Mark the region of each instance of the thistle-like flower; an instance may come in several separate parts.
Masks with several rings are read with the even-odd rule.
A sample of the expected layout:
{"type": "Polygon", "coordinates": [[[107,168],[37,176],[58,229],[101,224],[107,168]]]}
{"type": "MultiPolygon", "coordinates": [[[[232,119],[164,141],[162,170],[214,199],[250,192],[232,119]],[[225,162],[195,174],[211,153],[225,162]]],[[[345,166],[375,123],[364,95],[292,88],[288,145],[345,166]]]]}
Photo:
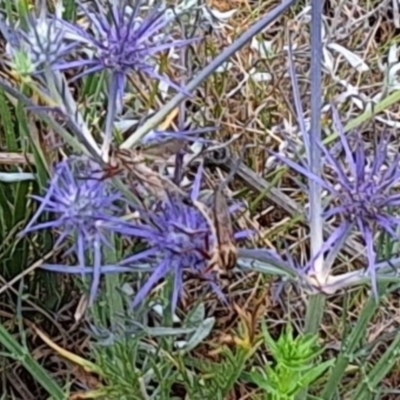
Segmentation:
{"type": "Polygon", "coordinates": [[[0,18],[0,30],[7,41],[6,50],[11,59],[13,68],[22,75],[28,75],[40,72],[43,67],[48,66],[52,66],[61,60],[79,46],[79,42],[74,40],[67,40],[66,30],[59,21],[46,17],[45,7],[41,12],[38,18],[31,14],[27,17],[28,26],[28,30],[19,29],[14,26],[8,24],[0,18]]]}
{"type": "Polygon", "coordinates": [[[145,20],[138,16],[142,0],[137,0],[133,9],[125,0],[108,6],[108,13],[97,3],[97,10],[93,12],[86,8],[82,7],[90,25],[90,29],[85,29],[79,26],[63,21],[64,26],[73,33],[81,36],[91,50],[88,58],[59,64],[57,68],[63,70],[74,68],[84,68],[83,72],[77,75],[74,79],[90,74],[102,71],[111,71],[110,91],[116,89],[117,109],[120,109],[122,96],[125,88],[126,75],[131,71],[142,72],[153,78],[165,82],[179,91],[183,90],[180,86],[175,84],[158,72],[154,60],[156,54],[188,45],[197,39],[183,40],[177,40],[166,31],[171,26],[172,19],[166,8],[154,7],[145,20]]]}
{"type": "MultiPolygon", "coordinates": [[[[171,304],[174,311],[182,289],[184,273],[189,272],[208,281],[212,290],[223,300],[224,296],[216,280],[216,273],[212,271],[207,271],[215,239],[212,234],[209,223],[202,212],[189,201],[185,201],[177,194],[171,194],[168,200],[157,204],[154,210],[148,214],[149,224],[127,225],[122,228],[120,233],[140,238],[148,243],[148,249],[142,252],[133,255],[122,261],[121,265],[134,265],[139,262],[147,262],[155,264],[154,271],[138,293],[133,303],[134,308],[143,302],[155,285],[161,280],[172,274],[174,278],[174,289],[171,304]]],[[[191,200],[197,200],[200,194],[200,187],[202,171],[201,166],[196,177],[191,195],[191,200]]],[[[242,231],[235,234],[235,239],[248,238],[249,231],[242,231]]]]}
{"type": "Polygon", "coordinates": [[[367,163],[368,159],[364,142],[360,134],[354,134],[354,147],[350,144],[336,110],[332,108],[334,122],[346,157],[343,165],[324,144],[319,144],[324,155],[326,164],[333,174],[333,184],[327,179],[320,179],[312,173],[307,168],[277,154],[275,156],[293,169],[308,178],[317,181],[330,195],[328,206],[323,215],[325,219],[335,217],[339,221],[339,225],[323,247],[322,252],[334,246],[338,241],[343,242],[353,229],[357,228],[365,243],[368,257],[368,270],[371,277],[374,293],[377,294],[376,283],[376,253],[374,243],[375,235],[384,231],[395,240],[400,239],[396,231],[400,224],[400,218],[392,214],[393,208],[400,206],[400,194],[395,190],[400,184],[400,154],[397,154],[392,161],[388,154],[388,137],[384,137],[377,146],[370,167],[367,163]]]}
{"type": "Polygon", "coordinates": [[[69,242],[73,243],[66,252],[75,254],[83,274],[86,269],[85,265],[88,259],[93,259],[93,279],[90,294],[90,304],[94,300],[100,280],[102,257],[102,245],[110,245],[107,239],[108,234],[119,221],[120,209],[115,203],[120,199],[119,194],[113,191],[106,182],[96,177],[96,166],[89,160],[73,158],[58,164],[55,168],[55,174],[44,197],[31,196],[41,203],[36,213],[22,233],[25,234],[44,229],[50,229],[60,234],[54,247],[69,242]],[[37,223],[38,219],[44,212],[49,212],[57,217],[47,222],[37,223]]]}

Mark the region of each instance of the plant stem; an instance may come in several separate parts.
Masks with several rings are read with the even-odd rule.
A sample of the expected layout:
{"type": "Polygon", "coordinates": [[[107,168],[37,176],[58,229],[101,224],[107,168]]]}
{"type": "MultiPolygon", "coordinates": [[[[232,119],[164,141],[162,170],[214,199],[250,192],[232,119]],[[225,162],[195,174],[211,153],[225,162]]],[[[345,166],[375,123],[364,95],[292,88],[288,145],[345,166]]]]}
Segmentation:
{"type": "MultiPolygon", "coordinates": [[[[321,89],[322,72],[321,65],[322,43],[322,18],[323,0],[313,0],[311,4],[312,8],[311,33],[311,131],[309,136],[310,144],[310,168],[312,173],[319,177],[321,176],[321,151],[318,144],[321,143],[321,123],[320,119],[322,90],[321,89]]],[[[322,218],[321,187],[316,181],[309,179],[310,207],[311,255],[313,262],[313,269],[317,280],[323,285],[327,278],[327,271],[324,270],[324,262],[323,255],[320,251],[323,244],[323,229],[322,218]]],[[[305,321],[304,332],[314,334],[318,332],[323,315],[325,303],[325,296],[321,294],[309,296],[305,321]]],[[[307,398],[307,389],[297,397],[302,400],[307,398]]]]}
{"type": "MultiPolygon", "coordinates": [[[[321,107],[321,98],[322,94],[321,85],[322,72],[321,65],[322,44],[321,40],[322,24],[322,12],[323,0],[314,0],[312,4],[311,43],[311,123],[309,160],[311,172],[318,177],[321,177],[321,151],[319,145],[321,142],[321,123],[320,119],[321,107]]],[[[309,179],[310,213],[311,249],[313,260],[313,267],[317,280],[322,283],[326,282],[327,274],[324,270],[323,255],[316,257],[320,250],[323,243],[322,217],[321,188],[317,181],[309,179]]]]}

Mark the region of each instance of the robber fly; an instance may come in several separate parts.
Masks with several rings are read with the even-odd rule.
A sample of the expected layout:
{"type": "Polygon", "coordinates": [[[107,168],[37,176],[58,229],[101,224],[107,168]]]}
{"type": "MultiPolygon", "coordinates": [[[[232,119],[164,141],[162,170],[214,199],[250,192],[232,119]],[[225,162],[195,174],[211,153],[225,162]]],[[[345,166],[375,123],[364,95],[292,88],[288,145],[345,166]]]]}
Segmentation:
{"type": "Polygon", "coordinates": [[[214,189],[211,206],[207,207],[204,203],[195,200],[194,204],[204,216],[208,223],[214,240],[214,245],[209,254],[210,258],[205,273],[212,271],[227,272],[231,271],[237,265],[238,252],[234,235],[233,227],[228,205],[225,197],[223,191],[225,187],[237,171],[239,164],[234,167],[225,181],[221,183],[214,189]]]}
{"type": "Polygon", "coordinates": [[[227,202],[222,190],[224,185],[219,185],[214,192],[212,210],[213,223],[214,223],[216,239],[210,263],[210,268],[216,268],[225,271],[230,271],[236,266],[238,255],[231,218],[227,202]]]}

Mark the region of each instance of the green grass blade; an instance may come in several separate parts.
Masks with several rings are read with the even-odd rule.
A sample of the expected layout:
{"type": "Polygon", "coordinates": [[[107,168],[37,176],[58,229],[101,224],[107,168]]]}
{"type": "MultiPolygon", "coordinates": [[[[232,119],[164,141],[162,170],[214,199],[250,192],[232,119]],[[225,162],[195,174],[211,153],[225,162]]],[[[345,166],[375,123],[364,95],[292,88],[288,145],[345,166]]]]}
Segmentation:
{"type": "MultiPolygon", "coordinates": [[[[357,129],[361,125],[366,122],[373,119],[374,116],[379,114],[385,111],[394,105],[400,103],[400,90],[392,93],[381,101],[355,118],[351,120],[345,125],[344,130],[345,133],[352,132],[350,131],[357,129]]],[[[338,134],[335,132],[326,137],[323,141],[324,145],[328,145],[332,143],[338,138],[338,134]]]]}
{"type": "Polygon", "coordinates": [[[6,142],[6,147],[7,151],[12,152],[17,151],[18,149],[16,133],[14,127],[11,116],[12,114],[10,107],[10,105],[7,101],[4,91],[0,88],[0,118],[3,131],[4,130],[6,142]]]}
{"type": "Polygon", "coordinates": [[[0,343],[10,352],[12,357],[18,360],[34,378],[49,394],[53,400],[66,400],[67,397],[57,383],[40,364],[37,363],[33,358],[12,336],[1,323],[0,326],[0,343]]]}
{"type": "Polygon", "coordinates": [[[371,392],[375,393],[377,388],[382,382],[386,376],[397,363],[400,357],[400,331],[391,344],[380,358],[379,360],[371,370],[366,378],[361,381],[352,397],[354,399],[366,399],[371,396],[371,392]]]}
{"type": "Polygon", "coordinates": [[[368,109],[357,117],[347,123],[345,127],[345,132],[349,132],[354,129],[358,128],[363,123],[371,119],[376,115],[383,112],[389,108],[393,105],[398,104],[400,100],[400,91],[396,91],[391,94],[369,109],[368,109]]]}
{"type": "Polygon", "coordinates": [[[25,143],[29,143],[30,144],[29,148],[23,150],[31,150],[33,154],[36,169],[37,177],[39,183],[41,187],[45,187],[47,184],[47,180],[49,169],[46,163],[46,159],[35,135],[36,128],[33,124],[33,121],[29,121],[25,112],[22,104],[18,103],[16,110],[17,117],[18,121],[18,125],[20,137],[25,139],[25,143]]]}
{"type": "Polygon", "coordinates": [[[63,19],[66,21],[73,22],[76,20],[77,6],[78,5],[76,2],[72,1],[65,1],[67,2],[63,2],[64,7],[63,19]]]}
{"type": "MultiPolygon", "coordinates": [[[[119,289],[121,288],[121,279],[119,274],[109,274],[105,276],[106,288],[106,295],[108,310],[108,316],[112,326],[116,326],[117,320],[117,315],[123,315],[124,310],[123,303],[119,289]]],[[[117,263],[117,256],[115,250],[107,248],[105,251],[105,262],[110,264],[117,263]]],[[[111,242],[115,242],[115,238],[111,238],[111,242]]]]}
{"type": "MultiPolygon", "coordinates": [[[[348,337],[344,339],[341,351],[338,357],[335,365],[321,395],[321,399],[326,400],[331,400],[333,395],[339,386],[353,355],[357,350],[360,344],[366,336],[366,331],[369,323],[378,309],[380,304],[375,298],[371,297],[365,306],[358,320],[356,325],[352,330],[348,337]]],[[[388,290],[383,290],[384,294],[388,294],[398,289],[400,285],[392,285],[388,290]]]]}

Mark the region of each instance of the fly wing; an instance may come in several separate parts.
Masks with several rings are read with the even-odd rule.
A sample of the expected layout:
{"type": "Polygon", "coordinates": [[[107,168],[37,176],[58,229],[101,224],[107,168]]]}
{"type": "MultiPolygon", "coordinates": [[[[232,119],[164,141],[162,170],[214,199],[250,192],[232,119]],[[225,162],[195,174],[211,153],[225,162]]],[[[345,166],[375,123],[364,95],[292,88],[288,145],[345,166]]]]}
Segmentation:
{"type": "Polygon", "coordinates": [[[217,189],[214,194],[214,207],[213,211],[215,224],[219,242],[222,244],[227,244],[233,242],[233,230],[231,217],[229,211],[228,205],[226,199],[221,190],[217,189]]]}
{"type": "Polygon", "coordinates": [[[172,156],[177,154],[183,150],[188,150],[188,142],[182,139],[173,138],[168,140],[167,140],[147,146],[143,147],[143,152],[145,156],[149,156],[158,157],[168,160],[172,156]]]}
{"type": "Polygon", "coordinates": [[[220,189],[216,189],[214,196],[214,202],[213,213],[214,221],[218,244],[218,250],[220,254],[220,259],[222,264],[220,267],[227,270],[233,269],[236,265],[237,259],[237,250],[234,237],[234,234],[231,217],[229,211],[228,205],[225,197],[220,189]]]}

